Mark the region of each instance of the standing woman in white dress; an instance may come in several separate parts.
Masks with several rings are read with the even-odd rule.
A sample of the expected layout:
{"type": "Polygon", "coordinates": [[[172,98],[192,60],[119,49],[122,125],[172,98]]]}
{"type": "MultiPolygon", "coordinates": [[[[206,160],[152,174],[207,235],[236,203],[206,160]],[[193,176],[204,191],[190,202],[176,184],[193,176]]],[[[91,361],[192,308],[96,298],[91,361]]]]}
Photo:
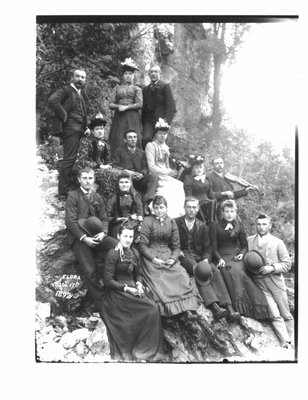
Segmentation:
{"type": "Polygon", "coordinates": [[[170,127],[166,121],[161,118],[160,117],[155,126],[155,133],[154,140],[146,145],[145,151],[150,173],[158,175],[159,179],[156,191],[156,195],[162,196],[167,200],[168,206],[168,214],[170,218],[176,218],[185,214],[184,208],[185,194],[182,182],[176,179],[178,172],[169,168],[169,148],[166,143],[170,127]]]}

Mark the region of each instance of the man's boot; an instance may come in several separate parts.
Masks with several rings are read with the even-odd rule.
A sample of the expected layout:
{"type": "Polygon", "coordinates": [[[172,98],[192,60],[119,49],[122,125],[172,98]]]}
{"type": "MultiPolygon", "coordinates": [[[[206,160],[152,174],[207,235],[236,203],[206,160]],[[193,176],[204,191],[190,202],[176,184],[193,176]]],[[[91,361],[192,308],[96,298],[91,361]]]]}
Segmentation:
{"type": "Polygon", "coordinates": [[[218,321],[219,320],[222,318],[227,316],[228,315],[228,311],[220,307],[219,306],[217,302],[213,302],[211,306],[211,310],[213,314],[214,319],[218,321]]]}
{"type": "Polygon", "coordinates": [[[235,312],[231,304],[229,304],[225,307],[227,308],[228,316],[227,318],[229,322],[237,322],[239,321],[241,316],[239,312],[235,312]]]}

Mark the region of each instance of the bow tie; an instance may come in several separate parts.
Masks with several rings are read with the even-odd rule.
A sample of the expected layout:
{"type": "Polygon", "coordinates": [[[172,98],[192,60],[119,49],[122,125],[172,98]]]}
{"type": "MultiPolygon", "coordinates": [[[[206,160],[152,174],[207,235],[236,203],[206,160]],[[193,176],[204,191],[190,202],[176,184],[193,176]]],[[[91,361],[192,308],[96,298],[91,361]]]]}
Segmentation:
{"type": "Polygon", "coordinates": [[[98,146],[105,146],[105,144],[102,140],[98,140],[97,143],[98,146]]]}
{"type": "Polygon", "coordinates": [[[225,227],[225,230],[229,230],[234,228],[235,227],[231,224],[233,223],[227,223],[225,227]]]}
{"type": "Polygon", "coordinates": [[[199,175],[201,176],[196,176],[193,178],[197,181],[199,181],[203,183],[205,182],[206,176],[204,175],[199,175]]]}

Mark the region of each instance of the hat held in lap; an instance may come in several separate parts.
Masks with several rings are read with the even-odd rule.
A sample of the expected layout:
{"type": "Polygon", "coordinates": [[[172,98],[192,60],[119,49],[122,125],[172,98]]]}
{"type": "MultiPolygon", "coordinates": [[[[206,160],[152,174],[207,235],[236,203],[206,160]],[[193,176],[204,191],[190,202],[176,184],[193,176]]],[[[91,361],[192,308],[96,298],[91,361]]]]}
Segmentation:
{"type": "Polygon", "coordinates": [[[195,279],[198,284],[202,286],[205,286],[210,284],[213,278],[211,270],[211,264],[205,261],[200,261],[194,266],[193,270],[195,279]]]}
{"type": "Polygon", "coordinates": [[[94,216],[90,216],[92,217],[84,218],[80,218],[78,221],[79,226],[90,236],[94,236],[99,233],[103,231],[104,227],[103,228],[103,224],[100,219],[94,216]]]}
{"type": "Polygon", "coordinates": [[[267,264],[266,263],[264,259],[264,258],[260,252],[256,250],[251,250],[246,253],[244,257],[244,262],[245,266],[249,273],[258,274],[260,270],[260,268],[267,264]]]}

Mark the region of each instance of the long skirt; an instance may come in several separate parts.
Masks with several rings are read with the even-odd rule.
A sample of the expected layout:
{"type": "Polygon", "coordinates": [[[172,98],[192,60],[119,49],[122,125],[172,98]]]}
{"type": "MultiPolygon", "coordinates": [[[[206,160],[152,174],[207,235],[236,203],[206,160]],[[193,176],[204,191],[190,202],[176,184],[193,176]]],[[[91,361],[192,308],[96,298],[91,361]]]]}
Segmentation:
{"type": "Polygon", "coordinates": [[[133,360],[152,360],[159,359],[163,353],[163,338],[160,315],[158,308],[154,301],[147,297],[140,298],[136,297],[129,293],[106,288],[104,299],[100,310],[102,318],[106,326],[109,340],[112,359],[132,361],[133,360]]]}
{"type": "Polygon", "coordinates": [[[197,310],[202,301],[199,294],[195,283],[193,279],[189,277],[185,269],[181,266],[179,262],[175,263],[172,267],[162,266],[157,266],[142,256],[142,271],[144,283],[150,290],[154,300],[158,305],[161,315],[167,317],[179,314],[186,311],[197,310]]]}
{"type": "Polygon", "coordinates": [[[242,315],[256,319],[268,319],[272,317],[265,297],[263,293],[259,288],[247,274],[245,268],[243,261],[232,261],[234,255],[224,256],[221,252],[221,254],[226,262],[226,266],[220,269],[231,297],[233,308],[242,315]]]}
{"type": "Polygon", "coordinates": [[[122,112],[116,110],[114,114],[111,126],[108,140],[110,144],[110,152],[112,156],[116,148],[125,146],[124,139],[124,133],[130,129],[134,130],[137,134],[137,147],[141,147],[141,121],[140,114],[138,110],[129,110],[122,112]]]}

